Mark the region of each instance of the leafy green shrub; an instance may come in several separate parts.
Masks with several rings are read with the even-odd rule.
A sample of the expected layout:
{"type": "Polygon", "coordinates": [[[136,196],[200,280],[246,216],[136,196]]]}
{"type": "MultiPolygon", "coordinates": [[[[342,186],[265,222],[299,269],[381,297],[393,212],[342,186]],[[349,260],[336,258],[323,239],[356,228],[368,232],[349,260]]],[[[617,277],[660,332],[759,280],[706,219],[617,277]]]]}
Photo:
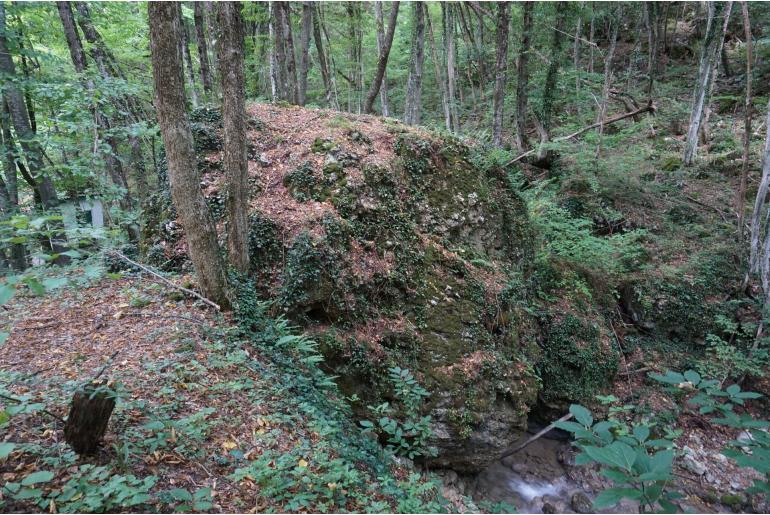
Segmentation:
{"type": "Polygon", "coordinates": [[[309,200],[316,199],[318,195],[319,180],[316,174],[312,163],[307,161],[284,176],[283,182],[294,198],[301,202],[305,202],[309,200]]]}
{"type": "Polygon", "coordinates": [[[406,456],[411,459],[418,456],[433,455],[434,451],[428,447],[428,441],[432,433],[430,428],[431,416],[421,416],[420,412],[425,398],[429,396],[428,392],[420,386],[410,371],[399,367],[389,368],[389,375],[400,410],[386,402],[377,406],[369,406],[373,413],[380,417],[374,422],[366,420],[361,421],[361,426],[387,437],[388,449],[397,454],[406,456]]]}
{"type": "Polygon", "coordinates": [[[249,215],[249,254],[251,269],[255,272],[259,273],[264,272],[264,268],[278,261],[281,253],[282,245],[277,224],[257,211],[249,215]]]}
{"type": "Polygon", "coordinates": [[[650,427],[645,425],[630,426],[617,420],[606,420],[595,423],[589,410],[579,405],[571,405],[570,410],[576,421],[561,421],[556,424],[558,428],[571,432],[575,438],[575,445],[582,451],[576,458],[576,464],[582,465],[594,462],[602,465],[601,474],[614,482],[617,486],[602,491],[594,501],[594,507],[598,509],[612,507],[623,499],[639,500],[641,513],[662,509],[666,514],[678,511],[672,501],[682,497],[680,493],[669,490],[669,483],[673,480],[672,469],[674,457],[673,442],[665,439],[650,439],[650,427]]]}

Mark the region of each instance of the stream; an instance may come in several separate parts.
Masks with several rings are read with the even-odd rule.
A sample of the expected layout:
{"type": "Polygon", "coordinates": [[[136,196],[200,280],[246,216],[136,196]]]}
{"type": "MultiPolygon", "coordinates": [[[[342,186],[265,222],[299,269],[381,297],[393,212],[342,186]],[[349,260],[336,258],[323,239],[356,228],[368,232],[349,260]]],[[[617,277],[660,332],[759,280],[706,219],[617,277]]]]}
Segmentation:
{"type": "MultiPolygon", "coordinates": [[[[592,501],[600,490],[609,486],[606,480],[587,467],[574,467],[574,453],[565,437],[566,433],[554,430],[516,453],[492,464],[474,478],[466,481],[464,491],[476,500],[494,503],[504,502],[515,506],[519,513],[594,513],[592,501]]],[[[605,512],[610,513],[638,513],[638,504],[629,502],[623,502],[605,512]]]]}

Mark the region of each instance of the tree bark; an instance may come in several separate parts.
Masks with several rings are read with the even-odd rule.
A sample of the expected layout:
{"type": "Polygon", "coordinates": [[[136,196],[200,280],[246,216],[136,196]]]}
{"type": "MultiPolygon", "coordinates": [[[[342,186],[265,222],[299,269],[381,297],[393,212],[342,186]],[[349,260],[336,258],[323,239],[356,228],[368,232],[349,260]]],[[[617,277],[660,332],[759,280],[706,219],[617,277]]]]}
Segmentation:
{"type": "Polygon", "coordinates": [[[290,97],[288,93],[289,89],[288,80],[286,70],[286,55],[282,3],[273,1],[271,4],[273,17],[271,18],[271,22],[273,30],[274,39],[273,43],[274,47],[277,93],[278,98],[287,102],[290,97]]]}
{"type": "Polygon", "coordinates": [[[523,3],[523,11],[521,37],[520,46],[517,63],[517,87],[515,121],[516,123],[516,145],[519,152],[524,152],[528,145],[526,131],[527,110],[528,96],[528,81],[529,77],[528,64],[529,55],[533,13],[534,7],[534,2],[528,1],[523,3]]]}
{"type": "MultiPolygon", "coordinates": [[[[448,98],[447,84],[441,72],[438,55],[436,48],[434,34],[430,14],[426,6],[425,9],[425,16],[429,37],[428,39],[431,52],[432,59],[434,66],[435,77],[436,83],[440,85],[442,92],[442,105],[444,113],[445,123],[448,131],[451,126],[451,113],[448,98]]],[[[442,4],[442,9],[444,8],[444,4],[442,4]]]]}
{"type": "Polygon", "coordinates": [[[217,16],[222,35],[219,46],[218,60],[221,66],[222,112],[224,139],[224,151],[223,162],[227,184],[227,242],[230,261],[236,270],[244,274],[249,271],[247,201],[248,181],[245,108],[244,54],[244,37],[240,2],[217,2],[216,6],[217,16]]]}
{"type": "Polygon", "coordinates": [[[191,95],[192,106],[196,108],[199,104],[195,81],[195,75],[189,46],[190,44],[190,38],[188,26],[180,10],[180,22],[182,29],[182,38],[181,42],[185,67],[187,68],[188,73],[188,77],[191,95]]]}
{"type": "MultiPolygon", "coordinates": [[[[724,7],[723,14],[723,22],[721,32],[719,38],[719,42],[712,68],[712,75],[709,81],[709,89],[707,95],[708,100],[712,97],[713,91],[719,72],[719,67],[723,53],[723,45],[728,29],[729,21],[732,10],[733,1],[727,1],[724,7]]],[[[709,123],[711,114],[710,102],[707,101],[704,108],[703,120],[701,124],[701,139],[706,146],[711,140],[709,123]]]]}
{"type": "Polygon", "coordinates": [[[408,74],[407,85],[404,120],[408,125],[418,125],[421,120],[421,96],[424,61],[425,17],[425,6],[419,2],[412,2],[414,22],[415,23],[410,61],[409,76],[408,74]]]}
{"type": "Polygon", "coordinates": [[[312,3],[306,0],[302,5],[301,31],[300,42],[301,47],[300,60],[299,89],[298,94],[299,105],[306,105],[309,63],[309,58],[310,36],[312,28],[312,3]]]}
{"type": "MultiPolygon", "coordinates": [[[[35,183],[42,207],[48,209],[58,205],[58,198],[54,185],[50,179],[44,172],[43,154],[42,149],[30,124],[28,112],[22,92],[12,80],[8,80],[4,86],[4,94],[13,127],[15,131],[28,165],[30,174],[35,183]]],[[[14,78],[16,74],[14,62],[8,48],[6,37],[6,17],[4,4],[0,1],[0,71],[8,78],[14,78]]]]}
{"type": "Polygon", "coordinates": [[[741,241],[743,241],[745,208],[745,200],[749,170],[750,144],[752,121],[752,84],[753,40],[747,0],[741,2],[744,31],[746,43],[746,86],[744,108],[743,157],[741,179],[737,196],[738,230],[741,241]]]}
{"type": "Polygon", "coordinates": [[[446,55],[447,85],[447,102],[449,106],[450,117],[447,126],[447,130],[454,133],[458,128],[457,102],[456,99],[457,94],[456,81],[456,55],[455,32],[454,4],[448,3],[446,4],[441,4],[444,15],[444,39],[446,55]]]}
{"type": "Polygon", "coordinates": [[[647,93],[648,99],[652,99],[654,83],[656,76],[658,37],[658,7],[656,2],[648,1],[644,3],[645,11],[645,18],[648,40],[648,67],[647,65],[648,80],[647,93]]]}
{"type": "Polygon", "coordinates": [[[283,33],[285,40],[285,54],[287,74],[288,88],[287,95],[290,102],[294,104],[299,104],[297,76],[295,54],[291,18],[291,11],[289,2],[280,2],[283,13],[282,17],[283,27],[283,33]]]}
{"type": "Polygon", "coordinates": [[[388,25],[388,30],[384,42],[382,50],[379,55],[375,76],[372,83],[366,98],[364,109],[364,113],[372,113],[374,102],[378,94],[384,77],[390,51],[392,45],[400,2],[395,0],[392,4],[388,25]]]}
{"type": "Polygon", "coordinates": [[[712,72],[718,56],[717,52],[719,47],[718,24],[718,16],[723,12],[721,3],[710,1],[707,4],[708,14],[707,27],[700,59],[698,74],[694,91],[689,126],[685,146],[683,161],[685,165],[691,165],[697,152],[699,134],[705,110],[709,100],[709,94],[711,87],[712,72]]]}
{"type": "Polygon", "coordinates": [[[546,157],[545,144],[550,141],[553,109],[553,103],[555,95],[559,69],[563,37],[564,12],[567,5],[563,2],[558,2],[556,16],[555,25],[552,35],[549,57],[549,64],[546,75],[541,103],[537,115],[537,124],[540,135],[540,145],[538,153],[538,159],[542,160],[546,157]]]}
{"type": "Polygon", "coordinates": [[[177,42],[181,36],[178,12],[179,4],[171,2],[148,2],[148,11],[150,30],[150,45],[156,110],[167,157],[169,179],[173,201],[184,229],[189,253],[203,294],[227,310],[230,306],[224,264],[218,248],[216,230],[200,187],[193,141],[185,105],[185,95],[182,59],[177,42]]]}
{"type": "Polygon", "coordinates": [[[312,17],[313,29],[313,36],[318,57],[319,65],[325,90],[327,105],[335,109],[340,109],[335,99],[332,84],[333,78],[330,73],[328,60],[324,51],[323,40],[321,30],[321,18],[319,8],[313,1],[310,4],[314,12],[312,17]]]}
{"type": "Polygon", "coordinates": [[[197,1],[193,2],[194,8],[194,22],[195,26],[201,78],[205,95],[211,95],[212,83],[210,66],[208,52],[208,48],[205,22],[202,2],[197,1]]]}
{"type": "Polygon", "coordinates": [[[596,157],[598,158],[600,154],[604,127],[603,121],[605,117],[608,100],[613,77],[612,65],[618,36],[618,27],[622,18],[622,12],[617,12],[612,15],[610,22],[611,24],[608,49],[607,48],[604,63],[604,83],[602,92],[602,96],[597,117],[597,123],[600,123],[598,132],[599,140],[596,151],[596,157]]]}
{"type": "Polygon", "coordinates": [[[767,131],[762,162],[762,176],[758,189],[751,221],[751,239],[749,269],[751,274],[759,274],[763,293],[764,305],[770,298],[770,223],[765,224],[766,233],[763,239],[759,238],[762,230],[762,219],[768,219],[767,215],[763,216],[763,211],[766,211],[768,193],[770,189],[770,100],[768,106],[766,122],[767,131]]]}
{"type": "Polygon", "coordinates": [[[508,53],[508,37],[510,21],[510,4],[507,2],[498,2],[497,31],[497,39],[496,76],[494,92],[493,121],[493,145],[497,147],[502,147],[503,113],[507,75],[508,53]]]}
{"type": "Polygon", "coordinates": [[[78,391],[74,394],[64,430],[65,439],[76,453],[82,455],[92,455],[96,453],[107,428],[109,420],[115,406],[115,398],[104,391],[105,383],[89,383],[82,391],[78,391]]]}
{"type": "MultiPolygon", "coordinates": [[[[385,21],[382,14],[382,2],[379,0],[374,1],[374,20],[377,27],[377,57],[382,56],[382,51],[385,40],[385,21]]],[[[390,106],[388,103],[388,71],[387,67],[382,77],[382,86],[380,86],[380,105],[382,108],[382,116],[390,116],[390,106]]]]}

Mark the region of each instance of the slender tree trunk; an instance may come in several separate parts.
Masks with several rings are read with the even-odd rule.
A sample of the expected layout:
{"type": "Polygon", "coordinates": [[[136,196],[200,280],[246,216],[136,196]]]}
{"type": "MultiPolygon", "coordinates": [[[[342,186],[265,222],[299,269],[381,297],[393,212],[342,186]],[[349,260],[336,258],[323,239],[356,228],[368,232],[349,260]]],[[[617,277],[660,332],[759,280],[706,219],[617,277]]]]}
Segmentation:
{"type": "Polygon", "coordinates": [[[392,4],[388,25],[388,31],[383,46],[382,51],[379,55],[375,76],[372,83],[366,98],[364,108],[364,113],[372,113],[374,102],[379,92],[386,70],[388,58],[392,44],[395,31],[400,2],[394,1],[392,4]]]}
{"type": "Polygon", "coordinates": [[[248,180],[246,135],[244,61],[244,36],[240,2],[218,2],[216,6],[217,16],[222,35],[219,46],[218,62],[220,63],[222,87],[222,112],[224,139],[224,151],[223,162],[227,184],[227,242],[230,261],[236,270],[244,274],[249,271],[247,203],[248,180]]]}
{"type": "Polygon", "coordinates": [[[584,2],[580,1],[580,11],[577,18],[574,41],[573,48],[573,66],[576,77],[576,97],[579,97],[580,91],[581,76],[580,71],[580,47],[582,34],[583,18],[582,14],[584,2]]]}
{"type": "Polygon", "coordinates": [[[201,78],[205,95],[211,95],[212,83],[207,41],[206,26],[204,18],[204,7],[202,2],[197,1],[193,2],[194,8],[194,22],[195,26],[201,78]]]}
{"type": "Polygon", "coordinates": [[[766,124],[767,129],[762,164],[762,176],[758,189],[751,221],[751,238],[749,268],[751,275],[759,274],[763,293],[763,299],[765,306],[770,299],[770,223],[764,223],[766,233],[763,238],[759,237],[763,226],[762,219],[770,220],[770,212],[763,215],[763,211],[767,211],[767,200],[770,189],[770,102],[768,102],[766,124]]]}
{"type": "Polygon", "coordinates": [[[412,2],[414,22],[414,30],[411,53],[409,73],[407,81],[407,85],[404,120],[408,125],[418,125],[421,120],[421,99],[424,58],[425,20],[425,5],[419,2],[412,2]]]}
{"type": "MultiPolygon", "coordinates": [[[[429,36],[428,40],[431,51],[432,60],[434,65],[435,78],[436,82],[442,88],[442,105],[444,113],[445,123],[447,130],[451,130],[451,113],[448,98],[447,84],[442,74],[437,50],[436,49],[434,34],[430,14],[425,6],[425,17],[429,36]]],[[[443,3],[441,9],[445,8],[443,3]]]]}
{"type": "Polygon", "coordinates": [[[285,54],[287,73],[287,79],[288,89],[287,93],[289,101],[294,104],[299,104],[298,88],[295,53],[293,36],[291,18],[291,11],[289,2],[281,2],[280,4],[283,11],[282,19],[283,25],[283,32],[285,40],[285,54]]]}
{"type": "MultiPolygon", "coordinates": [[[[385,32],[382,5],[382,1],[377,0],[374,4],[375,10],[376,29],[377,37],[377,48],[378,56],[382,57],[385,36],[385,32]]],[[[382,115],[386,117],[390,116],[390,109],[388,100],[387,69],[386,69],[382,80],[382,84],[380,88],[380,101],[382,109],[382,115]]]]}
{"type": "Polygon", "coordinates": [[[612,65],[618,36],[618,27],[622,18],[622,12],[617,12],[612,15],[608,50],[607,48],[604,63],[604,82],[601,100],[597,117],[597,123],[601,123],[598,130],[599,141],[596,151],[596,157],[598,158],[601,152],[602,139],[604,127],[603,122],[605,118],[610,89],[612,85],[613,75],[612,65]]]}
{"type": "Polygon", "coordinates": [[[454,133],[458,128],[457,102],[456,71],[456,56],[455,29],[454,4],[441,4],[444,11],[444,29],[446,56],[447,84],[448,101],[450,114],[449,123],[446,129],[454,133]]]}
{"type": "Polygon", "coordinates": [[[507,2],[498,2],[497,31],[497,39],[496,76],[494,92],[493,121],[493,144],[497,147],[502,147],[503,113],[507,77],[509,27],[510,23],[510,4],[507,2]]]}
{"type": "Polygon", "coordinates": [[[323,40],[321,30],[321,23],[319,6],[312,2],[309,4],[314,11],[312,18],[313,30],[313,36],[318,57],[319,65],[325,90],[327,105],[335,109],[340,109],[336,103],[333,91],[332,82],[327,57],[324,51],[323,40]]]}
{"type": "Polygon", "coordinates": [[[182,38],[181,42],[183,51],[184,63],[187,69],[188,73],[189,84],[191,95],[192,104],[194,108],[198,106],[198,96],[195,81],[195,75],[189,46],[190,44],[190,39],[189,30],[185,21],[184,17],[181,16],[181,9],[180,12],[180,22],[182,29],[182,38]]]}
{"type": "MultiPolygon", "coordinates": [[[[42,206],[47,209],[53,207],[58,204],[57,193],[51,180],[44,172],[43,153],[30,124],[29,116],[22,91],[17,87],[13,81],[7,81],[4,87],[4,94],[13,127],[20,143],[29,168],[30,175],[35,182],[42,206]]],[[[15,66],[6,41],[6,17],[4,4],[0,1],[0,70],[8,79],[16,76],[15,66]]]]}
{"type": "MultiPolygon", "coordinates": [[[[595,36],[595,7],[593,3],[591,5],[591,16],[589,30],[589,41],[594,44],[595,36]]],[[[594,46],[592,43],[589,47],[589,57],[588,72],[593,75],[594,71],[594,46]]]]}
{"type": "Polygon", "coordinates": [[[12,206],[18,206],[19,202],[17,178],[16,159],[15,143],[12,138],[9,115],[4,98],[0,97],[0,137],[2,142],[3,158],[2,162],[5,170],[5,182],[9,201],[12,206]]]}
{"type": "Polygon", "coordinates": [[[178,12],[179,4],[171,2],[148,2],[148,11],[150,30],[150,45],[156,109],[167,157],[169,179],[173,201],[184,229],[189,253],[203,294],[226,310],[230,305],[227,289],[227,281],[224,264],[218,248],[216,230],[204,197],[201,191],[192,136],[185,106],[185,95],[183,69],[178,43],[181,36],[178,12]]]}
{"type": "Polygon", "coordinates": [[[693,97],[690,119],[683,159],[685,165],[691,165],[697,152],[699,134],[705,110],[709,100],[710,84],[713,74],[713,68],[716,64],[717,52],[719,45],[718,17],[723,11],[721,3],[709,1],[707,4],[708,16],[706,32],[700,59],[699,69],[693,97]]]}
{"type": "MultiPolygon", "coordinates": [[[[723,51],[724,40],[728,30],[729,21],[732,9],[732,1],[727,1],[724,7],[723,14],[723,22],[712,70],[712,75],[709,82],[709,89],[706,98],[710,99],[719,74],[719,65],[723,51]]],[[[710,103],[706,102],[704,110],[703,120],[701,124],[701,137],[704,145],[708,145],[711,140],[709,120],[710,122],[711,110],[710,103]]]]}
{"type": "Polygon", "coordinates": [[[269,1],[269,20],[268,24],[269,38],[269,70],[271,89],[271,99],[274,103],[281,98],[280,88],[281,79],[279,69],[280,65],[277,60],[277,54],[276,50],[278,47],[276,43],[278,39],[275,26],[278,15],[276,11],[276,1],[269,1]]]}
{"type": "Polygon", "coordinates": [[[546,156],[545,144],[550,141],[553,110],[553,103],[555,96],[558,76],[558,72],[560,65],[563,35],[564,13],[567,5],[563,2],[558,2],[556,15],[555,26],[553,31],[549,56],[549,64],[546,75],[541,103],[538,111],[536,120],[540,136],[540,147],[538,153],[538,159],[542,161],[546,156]]]}
{"type": "Polygon", "coordinates": [[[321,3],[317,5],[316,13],[320,19],[319,24],[323,32],[324,37],[326,41],[326,48],[330,50],[326,53],[326,62],[329,68],[329,76],[331,88],[333,95],[333,107],[340,111],[339,92],[336,81],[336,74],[338,70],[335,61],[327,28],[326,27],[324,14],[321,3]]]}
{"type": "Polygon", "coordinates": [[[289,101],[291,97],[289,93],[289,82],[287,74],[287,58],[286,54],[284,30],[285,25],[283,21],[284,11],[282,6],[282,2],[271,2],[274,17],[272,22],[274,37],[274,48],[277,72],[278,96],[281,100],[289,101]]]}
{"type": "Polygon", "coordinates": [[[523,10],[520,46],[517,62],[517,89],[515,118],[516,132],[516,146],[520,153],[526,151],[528,145],[526,131],[528,94],[528,81],[529,77],[528,64],[530,48],[534,2],[527,1],[522,4],[523,10]]]}
{"type": "Polygon", "coordinates": [[[750,144],[752,120],[752,83],[753,39],[748,7],[748,2],[744,0],[741,3],[744,28],[744,32],[746,43],[746,88],[744,106],[743,157],[741,179],[737,197],[738,228],[739,236],[743,241],[744,230],[745,200],[749,170],[750,148],[750,144]]]}
{"type": "Polygon", "coordinates": [[[310,39],[312,27],[312,3],[306,0],[302,5],[301,31],[300,42],[301,46],[299,84],[299,90],[298,94],[299,100],[299,104],[304,106],[306,102],[309,64],[309,55],[310,39]]]}
{"type": "MultiPolygon", "coordinates": [[[[218,56],[218,46],[221,35],[218,27],[215,21],[214,4],[213,0],[206,0],[203,2],[205,10],[205,17],[210,45],[211,70],[212,78],[212,85],[215,86],[218,82],[218,78],[221,71],[217,56],[218,56]]],[[[216,88],[212,88],[212,93],[217,93],[216,88]]]]}
{"type": "Polygon", "coordinates": [[[645,11],[645,20],[648,38],[648,64],[647,68],[648,78],[648,82],[647,93],[648,99],[652,99],[654,83],[656,75],[657,59],[658,34],[657,32],[658,24],[657,20],[658,16],[658,7],[656,2],[648,1],[644,3],[645,11]]]}

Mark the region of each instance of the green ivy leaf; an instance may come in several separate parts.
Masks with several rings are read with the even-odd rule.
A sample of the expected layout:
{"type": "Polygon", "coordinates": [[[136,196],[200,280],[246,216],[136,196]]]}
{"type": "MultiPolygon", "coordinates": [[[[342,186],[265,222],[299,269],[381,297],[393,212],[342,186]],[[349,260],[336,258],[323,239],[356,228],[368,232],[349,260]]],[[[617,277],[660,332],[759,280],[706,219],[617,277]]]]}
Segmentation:
{"type": "Polygon", "coordinates": [[[35,484],[49,482],[54,477],[54,473],[49,471],[39,471],[31,474],[25,477],[21,482],[21,486],[27,486],[35,484]]]}

